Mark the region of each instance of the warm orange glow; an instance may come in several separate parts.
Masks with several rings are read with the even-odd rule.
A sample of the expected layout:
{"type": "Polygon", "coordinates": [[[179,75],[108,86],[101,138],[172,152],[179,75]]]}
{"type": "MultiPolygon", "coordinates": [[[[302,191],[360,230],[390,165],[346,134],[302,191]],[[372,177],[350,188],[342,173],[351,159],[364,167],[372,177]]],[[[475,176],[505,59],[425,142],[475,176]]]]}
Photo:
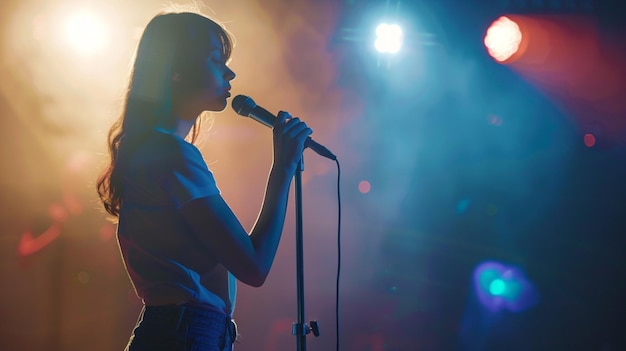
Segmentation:
{"type": "Polygon", "coordinates": [[[81,55],[90,55],[98,52],[104,48],[108,42],[108,36],[105,24],[99,18],[93,14],[88,12],[76,12],[66,19],[64,30],[64,34],[67,41],[71,48],[81,55]]]}
{"type": "Polygon", "coordinates": [[[519,50],[522,39],[522,33],[518,24],[507,17],[503,16],[492,23],[488,30],[484,40],[484,43],[487,48],[490,55],[499,62],[503,62],[511,58],[519,50]]]}
{"type": "MultiPolygon", "coordinates": [[[[100,349],[119,349],[124,347],[141,305],[129,284],[115,239],[116,226],[105,222],[105,215],[96,197],[95,178],[105,163],[107,129],[120,111],[132,54],[138,41],[137,33],[163,5],[152,2],[46,2],[44,7],[29,1],[4,1],[1,7],[5,16],[1,65],[5,73],[0,88],[4,126],[3,221],[4,281],[11,285],[5,292],[4,319],[2,349],[79,349],[84,340],[97,338],[100,349]],[[91,14],[77,12],[84,5],[91,14]],[[34,314],[42,323],[32,323],[34,314]]],[[[337,86],[336,55],[328,49],[329,39],[335,29],[341,2],[295,0],[273,4],[245,0],[241,2],[212,2],[201,10],[221,21],[235,35],[237,43],[231,64],[237,74],[232,93],[249,95],[274,113],[284,109],[305,120],[315,132],[315,139],[349,161],[344,167],[348,174],[358,157],[366,157],[350,148],[345,135],[346,128],[363,114],[363,103],[359,94],[337,86]]],[[[198,145],[215,176],[221,191],[245,227],[250,229],[257,218],[272,160],[272,134],[270,129],[237,115],[230,109],[212,116],[215,126],[208,131],[209,122],[202,124],[206,131],[198,145]]],[[[334,233],[337,200],[335,164],[306,150],[305,155],[303,206],[307,206],[305,232],[334,233]]],[[[277,255],[273,276],[278,278],[290,275],[291,250],[277,255]]],[[[243,327],[249,340],[258,339],[259,348],[266,348],[264,330],[243,327]]],[[[251,319],[255,312],[255,304],[246,309],[246,290],[238,298],[238,303],[251,319]]],[[[288,232],[294,226],[286,222],[283,248],[292,247],[294,238],[288,232]]],[[[346,206],[348,219],[358,206],[346,206]]],[[[317,269],[325,269],[333,260],[324,260],[317,269]]],[[[329,242],[318,237],[318,246],[329,242]]],[[[315,242],[306,248],[317,250],[315,242]]]]}
{"type": "Polygon", "coordinates": [[[39,235],[35,236],[30,232],[24,232],[21,237],[18,246],[18,254],[23,257],[31,255],[41,250],[50,244],[60,236],[61,232],[61,223],[53,223],[49,228],[39,235]]]}

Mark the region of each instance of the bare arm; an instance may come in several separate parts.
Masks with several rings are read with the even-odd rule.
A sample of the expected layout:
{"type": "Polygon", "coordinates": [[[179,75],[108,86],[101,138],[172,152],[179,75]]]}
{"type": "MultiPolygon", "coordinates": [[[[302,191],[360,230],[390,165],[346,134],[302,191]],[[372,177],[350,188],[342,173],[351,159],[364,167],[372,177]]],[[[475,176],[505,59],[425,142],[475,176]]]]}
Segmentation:
{"type": "Polygon", "coordinates": [[[276,253],[283,229],[291,180],[301,158],[304,142],[311,133],[310,129],[296,118],[286,120],[288,114],[280,112],[276,121],[273,134],[274,148],[273,165],[269,175],[263,204],[255,225],[248,235],[232,211],[220,195],[205,197],[190,202],[181,208],[182,215],[211,254],[241,281],[252,286],[261,286],[268,275],[276,253]]]}

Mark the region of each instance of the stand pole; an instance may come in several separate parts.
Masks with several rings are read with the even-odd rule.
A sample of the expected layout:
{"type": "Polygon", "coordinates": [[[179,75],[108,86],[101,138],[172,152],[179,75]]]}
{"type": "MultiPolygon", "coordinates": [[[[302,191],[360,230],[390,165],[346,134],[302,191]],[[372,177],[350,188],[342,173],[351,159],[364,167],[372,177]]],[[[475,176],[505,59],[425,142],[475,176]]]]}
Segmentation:
{"type": "Polygon", "coordinates": [[[303,246],[302,201],[302,173],[304,166],[302,157],[299,167],[295,174],[295,197],[296,227],[296,271],[297,277],[296,281],[297,289],[297,322],[293,327],[292,333],[297,336],[297,351],[306,351],[306,336],[308,329],[305,323],[304,294],[304,278],[303,255],[303,246]]]}
{"type": "Polygon", "coordinates": [[[303,170],[303,159],[301,159],[299,166],[295,174],[295,192],[296,228],[296,246],[297,302],[297,323],[293,323],[292,328],[292,334],[297,337],[297,351],[306,351],[306,335],[312,332],[315,337],[319,336],[319,329],[317,321],[311,321],[309,326],[305,323],[304,302],[304,276],[303,253],[302,197],[302,181],[301,174],[303,170]]]}

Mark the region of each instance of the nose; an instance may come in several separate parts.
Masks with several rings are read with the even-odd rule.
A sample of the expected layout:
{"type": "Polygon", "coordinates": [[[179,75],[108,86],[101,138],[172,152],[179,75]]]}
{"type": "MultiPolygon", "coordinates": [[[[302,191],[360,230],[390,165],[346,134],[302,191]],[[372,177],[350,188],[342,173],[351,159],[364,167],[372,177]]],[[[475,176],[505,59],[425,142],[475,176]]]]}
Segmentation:
{"type": "Polygon", "coordinates": [[[228,67],[226,69],[225,75],[225,79],[229,81],[235,79],[236,77],[236,75],[234,71],[228,67]]]}

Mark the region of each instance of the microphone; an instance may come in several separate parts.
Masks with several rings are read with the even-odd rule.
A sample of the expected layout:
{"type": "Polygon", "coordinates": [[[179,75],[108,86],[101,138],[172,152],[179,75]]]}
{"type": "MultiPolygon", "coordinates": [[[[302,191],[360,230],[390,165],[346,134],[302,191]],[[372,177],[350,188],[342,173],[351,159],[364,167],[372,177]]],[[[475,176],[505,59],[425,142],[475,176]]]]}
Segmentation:
{"type": "MultiPolygon", "coordinates": [[[[244,95],[236,95],[232,101],[232,107],[235,111],[238,114],[245,117],[249,117],[273,129],[275,118],[277,117],[265,109],[257,105],[252,98],[244,95]]],[[[304,145],[322,156],[336,161],[337,157],[332,152],[322,145],[314,141],[311,137],[307,137],[304,145]]]]}

